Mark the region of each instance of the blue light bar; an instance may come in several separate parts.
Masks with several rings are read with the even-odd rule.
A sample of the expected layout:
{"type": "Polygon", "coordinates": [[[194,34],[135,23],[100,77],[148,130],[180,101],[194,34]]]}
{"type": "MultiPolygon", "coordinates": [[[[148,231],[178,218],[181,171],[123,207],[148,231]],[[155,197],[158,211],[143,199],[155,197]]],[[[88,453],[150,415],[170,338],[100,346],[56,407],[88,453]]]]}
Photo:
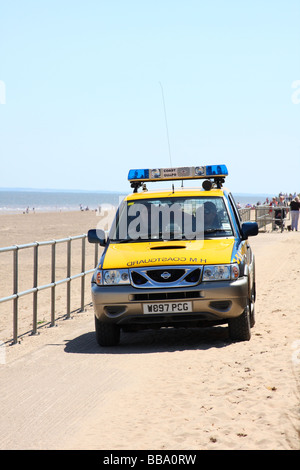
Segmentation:
{"type": "Polygon", "coordinates": [[[128,178],[129,181],[145,181],[149,180],[149,170],[147,169],[133,169],[129,171],[128,178]]]}
{"type": "Polygon", "coordinates": [[[139,182],[156,181],[171,180],[194,179],[216,178],[220,177],[221,178],[228,176],[228,171],[226,165],[222,164],[223,165],[212,165],[206,166],[186,167],[170,168],[148,169],[131,169],[128,174],[128,180],[132,182],[139,182]]]}

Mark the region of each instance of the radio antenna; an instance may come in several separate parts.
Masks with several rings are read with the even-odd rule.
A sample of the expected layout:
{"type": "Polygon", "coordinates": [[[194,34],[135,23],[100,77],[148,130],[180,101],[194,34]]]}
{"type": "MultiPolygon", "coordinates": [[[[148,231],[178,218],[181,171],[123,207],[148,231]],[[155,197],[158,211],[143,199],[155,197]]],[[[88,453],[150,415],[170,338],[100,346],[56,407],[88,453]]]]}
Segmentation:
{"type": "Polygon", "coordinates": [[[168,127],[167,118],[165,102],[164,96],[164,92],[163,87],[160,81],[159,83],[161,88],[162,96],[164,111],[165,121],[167,137],[168,145],[169,154],[170,162],[170,166],[172,169],[172,164],[171,153],[169,137],[168,127]]]}

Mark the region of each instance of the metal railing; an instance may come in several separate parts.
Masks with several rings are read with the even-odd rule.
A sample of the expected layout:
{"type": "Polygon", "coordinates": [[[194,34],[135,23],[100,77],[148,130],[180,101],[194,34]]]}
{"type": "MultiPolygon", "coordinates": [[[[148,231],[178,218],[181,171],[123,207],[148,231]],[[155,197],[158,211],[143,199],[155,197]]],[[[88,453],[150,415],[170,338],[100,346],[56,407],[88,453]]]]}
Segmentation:
{"type": "Polygon", "coordinates": [[[252,220],[251,219],[251,208],[242,208],[244,209],[239,209],[239,213],[242,221],[244,222],[252,220]]]}
{"type": "Polygon", "coordinates": [[[37,316],[38,292],[47,289],[51,289],[51,318],[50,322],[51,326],[55,326],[56,287],[61,284],[67,283],[67,299],[66,318],[70,318],[71,308],[71,281],[81,277],[81,305],[80,310],[83,311],[85,306],[85,276],[94,271],[98,261],[98,244],[95,244],[94,263],[94,268],[86,270],[86,244],[87,234],[80,235],[61,239],[12,246],[0,248],[0,253],[9,252],[13,252],[13,294],[9,296],[0,298],[0,303],[9,301],[13,301],[13,344],[16,344],[18,340],[18,320],[19,308],[18,304],[19,298],[33,293],[33,321],[32,334],[36,334],[38,321],[37,316]],[[30,248],[33,248],[34,252],[33,261],[33,287],[27,290],[18,292],[19,279],[19,251],[30,248]],[[51,282],[44,285],[38,285],[39,259],[39,247],[47,245],[52,246],[51,251],[51,282]],[[67,274],[65,278],[56,280],[56,250],[57,244],[67,243],[67,274]],[[82,239],[81,254],[81,272],[71,276],[71,255],[72,241],[82,239]]]}
{"type": "Polygon", "coordinates": [[[243,222],[248,221],[254,221],[258,223],[258,227],[260,231],[266,231],[268,230],[273,231],[278,230],[282,231],[286,228],[288,228],[291,223],[290,216],[290,211],[288,207],[282,206],[271,207],[269,206],[254,206],[251,208],[239,209],[240,216],[243,222]]]}

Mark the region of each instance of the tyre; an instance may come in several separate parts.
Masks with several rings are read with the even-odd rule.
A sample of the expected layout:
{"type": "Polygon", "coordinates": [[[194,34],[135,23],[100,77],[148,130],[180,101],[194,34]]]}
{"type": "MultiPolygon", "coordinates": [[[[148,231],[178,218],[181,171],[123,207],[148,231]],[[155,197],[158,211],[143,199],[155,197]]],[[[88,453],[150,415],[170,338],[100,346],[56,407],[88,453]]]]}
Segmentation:
{"type": "Polygon", "coordinates": [[[95,317],[95,325],[96,337],[97,343],[101,346],[114,346],[118,344],[119,344],[120,338],[120,328],[116,325],[112,323],[104,322],[103,322],[99,320],[95,317]]]}
{"type": "Polygon", "coordinates": [[[251,294],[250,303],[250,328],[253,328],[255,324],[255,310],[256,292],[256,288],[255,269],[255,261],[253,260],[254,267],[253,268],[253,282],[251,294]]]}
{"type": "Polygon", "coordinates": [[[255,305],[252,301],[251,305],[250,318],[250,328],[253,328],[255,324],[255,305]]]}
{"type": "Polygon", "coordinates": [[[240,316],[235,318],[230,319],[228,323],[229,332],[229,336],[231,340],[238,341],[249,341],[251,337],[250,314],[250,304],[248,301],[248,305],[240,316]]]}
{"type": "Polygon", "coordinates": [[[255,286],[254,289],[254,294],[253,292],[250,304],[250,328],[253,328],[255,324],[255,286]]]}

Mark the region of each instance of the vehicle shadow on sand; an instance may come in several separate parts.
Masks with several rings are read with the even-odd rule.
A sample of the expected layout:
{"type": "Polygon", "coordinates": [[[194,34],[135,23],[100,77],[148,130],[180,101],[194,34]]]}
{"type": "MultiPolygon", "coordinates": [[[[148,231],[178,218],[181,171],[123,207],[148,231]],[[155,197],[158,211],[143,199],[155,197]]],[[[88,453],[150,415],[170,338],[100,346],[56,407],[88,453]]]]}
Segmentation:
{"type": "Polygon", "coordinates": [[[158,330],[145,330],[129,333],[121,332],[120,345],[109,347],[101,347],[97,344],[95,332],[86,333],[68,341],[64,350],[67,353],[80,354],[132,354],[160,352],[171,352],[187,350],[205,350],[213,348],[223,348],[229,346],[232,342],[228,336],[228,331],[227,327],[221,326],[217,326],[210,328],[196,328],[186,329],[180,328],[176,329],[169,328],[165,328],[158,330]]]}

